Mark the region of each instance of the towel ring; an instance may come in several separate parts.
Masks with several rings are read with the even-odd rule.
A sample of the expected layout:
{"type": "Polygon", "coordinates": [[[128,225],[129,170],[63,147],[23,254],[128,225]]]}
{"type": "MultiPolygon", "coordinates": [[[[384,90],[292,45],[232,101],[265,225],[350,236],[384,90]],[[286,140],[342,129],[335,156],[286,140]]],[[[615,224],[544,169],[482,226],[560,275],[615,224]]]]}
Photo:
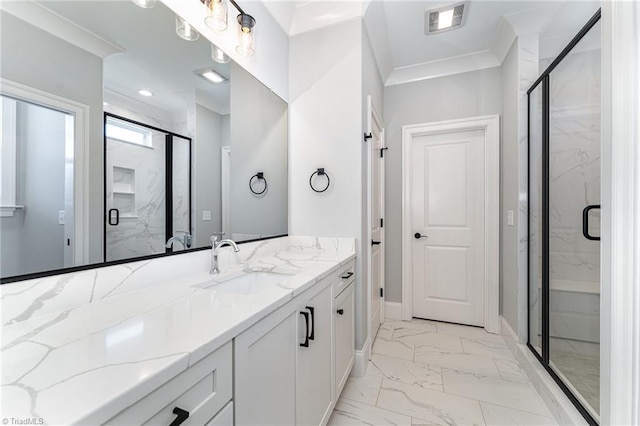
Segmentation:
{"type": "Polygon", "coordinates": [[[326,173],[324,168],[319,168],[314,172],[312,174],[309,180],[309,184],[312,190],[318,193],[320,193],[324,192],[329,188],[330,184],[330,179],[328,174],[326,173]],[[326,186],[323,189],[319,190],[314,187],[312,183],[312,181],[315,175],[322,176],[326,176],[327,180],[326,186]]]}
{"type": "Polygon", "coordinates": [[[264,194],[267,189],[268,186],[267,181],[265,177],[263,172],[257,172],[256,174],[251,177],[249,183],[249,187],[252,193],[256,195],[259,195],[264,194]],[[263,180],[264,182],[264,187],[262,191],[260,192],[254,191],[253,187],[254,179],[259,180],[263,180]]]}

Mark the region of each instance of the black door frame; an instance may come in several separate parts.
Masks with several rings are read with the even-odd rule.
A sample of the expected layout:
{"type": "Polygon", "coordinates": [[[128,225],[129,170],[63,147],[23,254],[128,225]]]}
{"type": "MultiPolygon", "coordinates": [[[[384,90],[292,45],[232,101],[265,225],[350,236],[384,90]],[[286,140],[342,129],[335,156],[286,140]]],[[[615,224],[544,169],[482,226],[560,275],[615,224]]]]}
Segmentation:
{"type": "MultiPolygon", "coordinates": [[[[107,197],[107,142],[106,127],[108,119],[111,118],[133,124],[138,126],[165,134],[165,237],[170,238],[173,234],[173,158],[174,136],[187,141],[189,145],[189,202],[189,228],[188,232],[192,233],[192,138],[153,126],[125,117],[117,115],[112,113],[104,112],[103,125],[103,137],[104,141],[103,146],[103,203],[104,208],[103,233],[103,261],[107,263],[107,226],[108,222],[107,197]]],[[[172,248],[166,248],[164,253],[172,253],[172,248]]],[[[162,253],[155,253],[150,256],[156,255],[162,253]]]]}

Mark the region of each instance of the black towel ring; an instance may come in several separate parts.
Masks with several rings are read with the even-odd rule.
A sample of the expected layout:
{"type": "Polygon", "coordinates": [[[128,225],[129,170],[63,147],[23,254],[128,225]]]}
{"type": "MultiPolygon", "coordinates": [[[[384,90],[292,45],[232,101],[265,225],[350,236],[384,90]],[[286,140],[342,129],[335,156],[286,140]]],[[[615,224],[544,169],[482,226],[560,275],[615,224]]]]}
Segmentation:
{"type": "Polygon", "coordinates": [[[319,168],[314,172],[312,174],[309,180],[309,184],[312,190],[318,193],[320,193],[324,192],[329,188],[330,184],[330,179],[328,174],[326,173],[324,168],[319,168]],[[317,189],[313,186],[312,181],[315,175],[322,176],[326,176],[327,180],[327,184],[326,184],[325,188],[324,188],[320,190],[317,189]]]}
{"type": "Polygon", "coordinates": [[[252,193],[256,195],[260,195],[264,194],[268,187],[266,178],[264,177],[264,173],[262,172],[257,172],[256,174],[251,177],[249,183],[249,187],[252,193]],[[253,187],[254,179],[259,180],[263,180],[264,182],[264,187],[262,191],[258,192],[254,191],[253,187]]]}

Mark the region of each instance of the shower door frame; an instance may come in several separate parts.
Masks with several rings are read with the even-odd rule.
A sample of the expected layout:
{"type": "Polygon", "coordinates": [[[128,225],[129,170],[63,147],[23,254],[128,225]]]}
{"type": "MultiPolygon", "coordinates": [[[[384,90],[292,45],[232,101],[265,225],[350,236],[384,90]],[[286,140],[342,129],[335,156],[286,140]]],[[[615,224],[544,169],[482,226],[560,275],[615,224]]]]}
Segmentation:
{"type": "MultiPolygon", "coordinates": [[[[600,425],[597,421],[570,388],[550,365],[549,346],[550,342],[549,329],[549,305],[550,301],[549,260],[549,220],[550,216],[549,205],[549,121],[550,114],[549,97],[549,77],[551,73],[583,38],[601,19],[601,9],[599,9],[531,86],[527,92],[527,110],[528,158],[527,162],[528,172],[528,197],[530,201],[531,187],[531,142],[530,138],[531,130],[531,113],[530,109],[531,93],[541,85],[542,89],[542,166],[541,170],[542,190],[542,229],[541,233],[542,253],[541,271],[542,277],[542,354],[539,354],[535,347],[531,344],[531,334],[530,301],[531,293],[530,256],[527,257],[527,346],[580,413],[590,425],[600,425]]],[[[530,204],[527,209],[527,236],[530,237],[530,204]]]]}
{"type": "MultiPolygon", "coordinates": [[[[189,155],[188,159],[189,163],[188,183],[189,187],[188,195],[189,215],[189,233],[193,236],[192,173],[192,162],[193,158],[192,143],[192,138],[173,132],[143,123],[132,119],[104,111],[103,119],[104,155],[103,161],[104,165],[103,170],[103,184],[104,188],[103,193],[104,210],[103,231],[103,262],[108,263],[115,262],[107,260],[107,228],[108,224],[107,193],[107,157],[108,153],[106,127],[108,119],[111,118],[129,123],[151,130],[165,134],[165,238],[167,240],[173,236],[173,145],[174,137],[188,141],[189,147],[189,155]]],[[[126,262],[153,257],[160,255],[173,253],[172,248],[166,248],[164,253],[156,253],[128,259],[120,259],[114,261],[116,262],[126,262]]],[[[186,246],[183,250],[187,250],[186,246]]]]}

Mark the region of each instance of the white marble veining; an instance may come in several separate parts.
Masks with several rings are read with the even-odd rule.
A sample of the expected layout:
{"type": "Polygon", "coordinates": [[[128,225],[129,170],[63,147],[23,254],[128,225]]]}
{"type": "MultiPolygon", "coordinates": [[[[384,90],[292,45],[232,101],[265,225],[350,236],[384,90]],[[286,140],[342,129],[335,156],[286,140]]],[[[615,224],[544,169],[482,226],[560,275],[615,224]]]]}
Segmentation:
{"type": "Polygon", "coordinates": [[[242,244],[240,253],[230,254],[231,250],[221,249],[221,275],[209,276],[209,252],[205,251],[3,285],[0,289],[2,312],[2,412],[5,417],[40,417],[48,424],[101,423],[193,364],[354,257],[354,239],[304,238],[287,237],[261,242],[242,244]],[[215,284],[250,271],[282,272],[281,278],[255,292],[243,294],[215,284]]]}
{"type": "Polygon", "coordinates": [[[502,336],[490,335],[478,328],[413,319],[409,322],[386,321],[381,326],[373,348],[380,342],[405,342],[401,345],[385,346],[386,356],[373,352],[364,377],[349,378],[328,425],[352,424],[365,425],[399,424],[398,415],[411,418],[411,425],[552,425],[556,424],[533,386],[516,360],[501,351],[508,347],[502,336]],[[426,351],[440,352],[441,357],[426,357],[421,354],[426,351]],[[413,347],[414,361],[406,360],[408,347],[413,347]],[[438,364],[447,362],[451,365],[459,365],[460,369],[443,367],[438,364]],[[483,353],[483,355],[471,354],[468,350],[483,353]]]}

